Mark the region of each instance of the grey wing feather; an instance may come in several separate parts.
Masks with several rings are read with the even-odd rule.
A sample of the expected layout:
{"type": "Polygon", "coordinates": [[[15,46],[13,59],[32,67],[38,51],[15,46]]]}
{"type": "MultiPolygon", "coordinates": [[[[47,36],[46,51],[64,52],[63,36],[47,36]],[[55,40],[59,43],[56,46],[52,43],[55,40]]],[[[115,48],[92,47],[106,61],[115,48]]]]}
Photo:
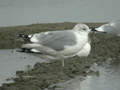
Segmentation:
{"type": "Polygon", "coordinates": [[[56,50],[63,50],[65,45],[72,45],[76,44],[76,38],[73,31],[71,30],[66,30],[62,31],[58,31],[44,32],[36,34],[35,33],[31,39],[31,41],[35,41],[33,40],[36,39],[36,42],[34,43],[38,43],[46,46],[56,50]]]}

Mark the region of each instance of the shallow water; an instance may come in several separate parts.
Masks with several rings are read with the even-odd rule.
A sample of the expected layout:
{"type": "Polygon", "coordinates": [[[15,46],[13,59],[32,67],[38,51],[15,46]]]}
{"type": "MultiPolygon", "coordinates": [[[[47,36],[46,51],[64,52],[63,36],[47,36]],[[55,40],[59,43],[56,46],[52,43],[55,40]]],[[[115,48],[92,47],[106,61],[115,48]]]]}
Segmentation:
{"type": "MultiPolygon", "coordinates": [[[[24,53],[16,52],[16,50],[8,49],[10,50],[0,50],[0,85],[5,82],[6,83],[7,83],[9,82],[5,80],[8,78],[13,77],[14,77],[17,70],[25,70],[29,69],[27,67],[29,64],[31,67],[37,62],[42,62],[40,63],[44,62],[48,62],[47,60],[43,59],[42,59],[39,57],[37,57],[33,55],[24,53]]],[[[10,82],[11,82],[13,81],[8,81],[10,82]]]]}
{"type": "Polygon", "coordinates": [[[87,79],[82,82],[80,86],[81,86],[81,90],[120,90],[120,64],[116,65],[115,66],[113,65],[108,65],[107,67],[105,66],[99,66],[95,68],[97,68],[99,72],[99,76],[93,76],[95,75],[91,76],[87,76],[87,79]]]}
{"type": "Polygon", "coordinates": [[[91,67],[92,70],[96,72],[97,71],[100,73],[89,75],[83,80],[82,80],[78,78],[72,80],[66,83],[62,84],[58,84],[57,86],[59,86],[54,90],[120,90],[120,64],[118,63],[119,64],[115,64],[108,62],[110,63],[104,63],[103,65],[99,66],[96,64],[91,67]]]}

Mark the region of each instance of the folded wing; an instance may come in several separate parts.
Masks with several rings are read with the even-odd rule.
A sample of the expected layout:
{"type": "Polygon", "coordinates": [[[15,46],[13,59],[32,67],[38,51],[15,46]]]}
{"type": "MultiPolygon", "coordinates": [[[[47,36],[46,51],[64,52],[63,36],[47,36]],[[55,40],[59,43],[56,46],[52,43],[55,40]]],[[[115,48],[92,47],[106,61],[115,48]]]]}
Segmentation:
{"type": "Polygon", "coordinates": [[[33,35],[30,40],[31,42],[40,44],[51,48],[57,50],[63,50],[65,45],[70,45],[71,46],[75,44],[76,44],[76,37],[74,33],[74,31],[70,30],[67,30],[63,31],[57,31],[45,32],[34,34],[33,35]]]}

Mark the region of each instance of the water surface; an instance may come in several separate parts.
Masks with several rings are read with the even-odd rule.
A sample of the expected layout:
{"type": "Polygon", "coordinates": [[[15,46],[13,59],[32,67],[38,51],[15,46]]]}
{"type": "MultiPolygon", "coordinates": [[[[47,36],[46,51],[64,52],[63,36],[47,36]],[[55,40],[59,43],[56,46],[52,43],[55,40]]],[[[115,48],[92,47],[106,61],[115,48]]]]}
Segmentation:
{"type": "Polygon", "coordinates": [[[62,83],[61,83],[57,85],[58,87],[54,90],[120,90],[120,65],[119,61],[118,63],[107,62],[107,63],[102,64],[104,65],[99,66],[96,64],[91,67],[92,70],[96,72],[100,72],[96,74],[89,75],[82,80],[79,78],[74,79],[69,81],[70,82],[62,83]]]}
{"type": "Polygon", "coordinates": [[[43,63],[41,62],[48,62],[48,61],[39,57],[37,57],[31,54],[22,53],[18,52],[15,51],[17,50],[8,49],[6,50],[0,50],[0,85],[4,82],[8,83],[7,82],[9,81],[6,81],[7,78],[14,77],[17,70],[25,70],[29,69],[27,67],[28,65],[32,67],[35,63],[39,62],[43,63]]]}

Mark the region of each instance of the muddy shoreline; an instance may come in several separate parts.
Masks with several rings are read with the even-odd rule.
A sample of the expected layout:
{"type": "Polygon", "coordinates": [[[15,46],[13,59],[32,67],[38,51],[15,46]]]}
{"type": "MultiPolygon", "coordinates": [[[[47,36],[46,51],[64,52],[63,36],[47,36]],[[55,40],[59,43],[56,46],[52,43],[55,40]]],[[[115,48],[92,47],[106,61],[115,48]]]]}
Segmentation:
{"type": "MultiPolygon", "coordinates": [[[[92,34],[90,36],[92,40],[91,44],[92,48],[91,54],[86,58],[82,58],[76,57],[70,58],[66,60],[65,61],[65,67],[62,67],[61,65],[61,61],[55,61],[48,63],[36,63],[33,68],[28,70],[29,71],[16,71],[16,76],[18,77],[13,78],[14,82],[15,83],[3,84],[0,88],[0,90],[43,90],[54,84],[67,81],[76,77],[77,76],[81,76],[85,77],[87,75],[92,73],[93,71],[90,70],[91,65],[95,63],[96,63],[99,65],[104,62],[110,59],[115,62],[119,62],[120,58],[120,42],[119,37],[115,37],[107,38],[106,35],[98,34],[92,34]]],[[[24,43],[22,42],[16,41],[15,35],[19,33],[26,33],[26,34],[38,32],[43,31],[47,31],[61,29],[61,30],[66,29],[70,29],[76,24],[74,23],[61,23],[57,24],[49,24],[43,25],[45,24],[35,25],[23,26],[4,28],[0,28],[0,40],[2,41],[0,44],[0,48],[10,48],[8,44],[7,46],[6,43],[12,44],[11,45],[12,48],[20,47],[21,43],[24,43]],[[16,44],[12,45],[13,41],[16,44]],[[7,36],[7,37],[4,36],[8,35],[7,36]],[[5,41],[3,40],[4,38],[5,40],[5,41]],[[29,32],[28,30],[29,28],[29,32]]],[[[101,24],[89,24],[91,28],[92,27],[96,27],[100,25],[101,24]]],[[[54,90],[54,88],[49,89],[52,90],[54,90]]],[[[98,73],[97,71],[96,73],[98,73]]]]}

